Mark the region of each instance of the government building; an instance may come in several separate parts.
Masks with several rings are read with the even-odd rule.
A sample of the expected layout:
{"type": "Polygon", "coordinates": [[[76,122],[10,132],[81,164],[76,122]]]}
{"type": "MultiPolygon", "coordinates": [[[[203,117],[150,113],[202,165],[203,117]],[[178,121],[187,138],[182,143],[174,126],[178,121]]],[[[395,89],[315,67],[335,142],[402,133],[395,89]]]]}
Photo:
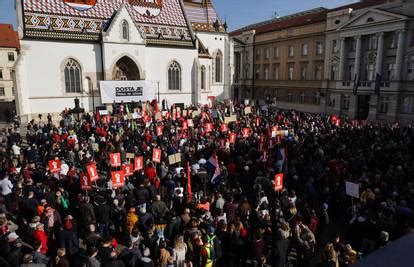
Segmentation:
{"type": "Polygon", "coordinates": [[[157,99],[170,105],[176,103],[188,105],[208,102],[209,98],[228,98],[230,94],[230,59],[233,55],[227,32],[227,26],[218,16],[210,0],[54,0],[16,0],[16,9],[18,17],[18,30],[20,41],[20,54],[15,65],[17,86],[16,109],[24,122],[41,114],[50,113],[56,115],[66,108],[73,108],[75,98],[79,98],[81,107],[90,112],[99,106],[111,104],[109,100],[102,102],[101,85],[119,87],[139,84],[140,89],[147,98],[134,97],[133,101],[157,99]]]}
{"type": "Polygon", "coordinates": [[[230,33],[234,46],[234,74],[232,78],[232,91],[235,96],[242,99],[246,98],[260,100],[276,99],[277,106],[286,109],[294,109],[307,112],[336,114],[360,120],[400,121],[404,123],[413,122],[414,115],[414,1],[398,0],[368,0],[332,9],[319,8],[265,21],[247,26],[230,33]]]}

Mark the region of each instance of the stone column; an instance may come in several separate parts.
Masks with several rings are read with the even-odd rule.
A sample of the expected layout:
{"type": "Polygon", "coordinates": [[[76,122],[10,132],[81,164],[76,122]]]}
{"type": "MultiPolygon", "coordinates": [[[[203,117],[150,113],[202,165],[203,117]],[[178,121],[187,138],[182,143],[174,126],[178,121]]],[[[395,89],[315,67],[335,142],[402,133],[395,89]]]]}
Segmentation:
{"type": "Polygon", "coordinates": [[[342,81],[345,79],[344,75],[345,71],[346,55],[346,40],[345,38],[341,38],[340,54],[339,71],[339,80],[342,81]]]}
{"type": "Polygon", "coordinates": [[[398,32],[398,40],[396,58],[396,63],[395,74],[394,76],[397,81],[401,81],[402,79],[402,74],[404,59],[404,51],[405,41],[406,31],[405,29],[398,32]]]}
{"type": "Polygon", "coordinates": [[[361,36],[357,36],[355,37],[357,42],[356,45],[355,61],[354,72],[354,77],[351,78],[354,79],[355,75],[360,75],[361,56],[362,52],[362,43],[361,36]]]}
{"type": "Polygon", "coordinates": [[[383,63],[384,45],[384,33],[382,32],[380,34],[379,32],[377,36],[378,38],[377,43],[377,47],[376,66],[376,73],[382,75],[383,69],[382,71],[383,63]]]}

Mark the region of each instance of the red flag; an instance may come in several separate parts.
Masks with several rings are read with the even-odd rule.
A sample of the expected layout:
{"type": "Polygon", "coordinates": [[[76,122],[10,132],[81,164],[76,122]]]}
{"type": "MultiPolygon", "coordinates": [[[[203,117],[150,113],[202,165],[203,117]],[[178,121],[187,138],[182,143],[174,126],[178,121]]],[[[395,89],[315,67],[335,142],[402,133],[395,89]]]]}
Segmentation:
{"type": "Polygon", "coordinates": [[[124,171],[124,175],[126,176],[130,176],[133,175],[133,164],[127,164],[122,166],[122,171],[124,171]]]}
{"type": "Polygon", "coordinates": [[[134,160],[134,167],[135,171],[138,171],[143,169],[143,156],[139,156],[141,157],[135,157],[134,160]]]}
{"type": "Polygon", "coordinates": [[[161,149],[157,148],[154,148],[153,150],[153,154],[152,161],[158,163],[162,162],[161,161],[161,149]]]}
{"type": "Polygon", "coordinates": [[[188,161],[187,164],[187,187],[188,197],[188,201],[191,202],[192,200],[192,195],[191,178],[191,174],[190,165],[188,161]]]}
{"type": "Polygon", "coordinates": [[[283,180],[284,174],[282,173],[278,173],[280,174],[276,174],[274,180],[274,190],[275,192],[283,190],[283,180]]]}
{"type": "Polygon", "coordinates": [[[80,177],[81,189],[84,190],[92,190],[92,183],[91,179],[89,175],[84,173],[81,173],[80,177]]]}
{"type": "Polygon", "coordinates": [[[61,161],[59,160],[50,160],[48,163],[50,172],[53,173],[59,173],[61,170],[61,161]]]}
{"type": "Polygon", "coordinates": [[[110,156],[110,163],[111,167],[120,167],[121,165],[121,160],[120,153],[111,153],[110,156]]]}
{"type": "Polygon", "coordinates": [[[124,172],[122,171],[113,171],[115,172],[111,172],[112,183],[112,187],[117,188],[119,188],[125,186],[125,179],[124,172]]]}
{"type": "Polygon", "coordinates": [[[96,164],[92,163],[94,164],[90,164],[86,166],[87,172],[89,175],[91,182],[93,182],[99,179],[99,176],[97,170],[96,164]]]}

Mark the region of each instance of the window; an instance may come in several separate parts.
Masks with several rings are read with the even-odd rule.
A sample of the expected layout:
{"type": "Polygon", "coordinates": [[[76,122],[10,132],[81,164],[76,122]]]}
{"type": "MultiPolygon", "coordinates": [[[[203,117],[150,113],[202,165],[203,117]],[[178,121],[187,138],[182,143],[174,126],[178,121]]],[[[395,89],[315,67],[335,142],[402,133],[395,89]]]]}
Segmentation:
{"type": "Polygon", "coordinates": [[[401,112],[404,113],[414,113],[414,96],[404,96],[402,100],[401,112]]]}
{"type": "Polygon", "coordinates": [[[388,108],[389,98],[388,96],[381,96],[380,99],[380,107],[379,112],[382,113],[386,113],[388,112],[388,108]]]}
{"type": "Polygon", "coordinates": [[[321,65],[317,65],[315,68],[315,80],[322,80],[322,67],[321,65]]]}
{"type": "Polygon", "coordinates": [[[337,53],[339,50],[338,44],[337,40],[332,40],[332,51],[333,53],[337,53]]]}
{"type": "Polygon", "coordinates": [[[350,96],[348,95],[342,95],[342,109],[345,110],[349,110],[350,104],[350,96]]]}
{"type": "Polygon", "coordinates": [[[266,65],[264,67],[264,78],[265,80],[269,80],[269,67],[270,66],[266,65]]]}
{"type": "Polygon", "coordinates": [[[304,92],[301,92],[299,95],[299,103],[305,103],[305,98],[306,96],[304,92]]]}
{"type": "Polygon", "coordinates": [[[407,79],[408,80],[413,81],[414,79],[414,62],[409,62],[408,64],[407,79]]]}
{"type": "Polygon", "coordinates": [[[255,78],[256,80],[260,79],[260,65],[256,65],[255,70],[256,70],[255,73],[255,78]]]}
{"type": "Polygon", "coordinates": [[[367,81],[371,81],[375,80],[375,65],[373,64],[366,64],[366,79],[367,81]]]}
{"type": "Polygon", "coordinates": [[[294,72],[294,68],[295,67],[291,66],[289,67],[288,68],[288,80],[293,80],[294,72]]]}
{"type": "Polygon", "coordinates": [[[267,48],[265,48],[264,52],[264,56],[266,60],[269,59],[270,55],[269,49],[267,48]]]}
{"type": "Polygon", "coordinates": [[[202,66],[201,69],[201,89],[204,90],[206,89],[206,70],[205,66],[202,66]]]}
{"type": "Polygon", "coordinates": [[[275,80],[279,80],[280,74],[279,76],[280,69],[279,71],[279,66],[278,64],[274,64],[274,78],[275,80]]]}
{"type": "Polygon", "coordinates": [[[256,49],[255,53],[256,61],[260,60],[260,49],[256,49]]]}
{"type": "Polygon", "coordinates": [[[316,55],[321,55],[323,53],[323,49],[322,42],[318,41],[317,43],[316,41],[316,55]]]}
{"type": "Polygon", "coordinates": [[[355,76],[354,78],[354,65],[348,65],[348,80],[354,80],[355,76]]]}
{"type": "Polygon", "coordinates": [[[377,48],[377,36],[374,34],[368,36],[368,49],[371,50],[376,50],[377,48]]]}
{"type": "Polygon", "coordinates": [[[66,92],[69,93],[80,93],[81,91],[82,84],[81,83],[82,79],[81,68],[79,64],[79,63],[72,59],[69,59],[65,65],[64,71],[65,83],[66,92]]]}
{"type": "Polygon", "coordinates": [[[13,52],[8,52],[8,60],[11,61],[15,61],[15,56],[13,52]]]}
{"type": "Polygon", "coordinates": [[[122,38],[125,40],[129,40],[129,27],[128,22],[124,20],[122,24],[122,38]]]}
{"type": "Polygon", "coordinates": [[[395,67],[396,67],[395,63],[390,63],[388,64],[387,65],[387,71],[386,73],[387,77],[385,77],[385,81],[386,80],[390,81],[395,80],[395,67]]]}
{"type": "Polygon", "coordinates": [[[5,96],[5,88],[4,87],[0,87],[0,96],[5,96]]]}
{"type": "Polygon", "coordinates": [[[0,69],[0,79],[3,79],[3,72],[1,68],[0,69]]]}
{"type": "Polygon", "coordinates": [[[392,49],[396,48],[397,44],[397,34],[394,32],[392,32],[391,34],[390,32],[389,48],[392,49]]]}
{"type": "Polygon", "coordinates": [[[279,58],[280,56],[280,54],[279,47],[275,47],[274,50],[274,58],[279,58]]]}
{"type": "Polygon", "coordinates": [[[331,73],[330,78],[332,81],[337,80],[338,73],[339,69],[337,65],[332,65],[331,68],[331,73]]]}
{"type": "Polygon", "coordinates": [[[313,94],[313,104],[316,105],[320,105],[320,103],[321,97],[319,92],[317,92],[313,94]]]}
{"type": "Polygon", "coordinates": [[[15,88],[13,86],[11,89],[12,92],[12,96],[15,96],[15,88]]]}
{"type": "Polygon", "coordinates": [[[302,44],[302,56],[307,56],[308,54],[308,44],[302,44]]]}
{"type": "Polygon", "coordinates": [[[219,50],[216,55],[215,60],[215,82],[217,83],[221,83],[222,81],[222,54],[220,50],[219,50]]]}
{"type": "Polygon", "coordinates": [[[287,101],[289,102],[293,102],[293,96],[291,92],[290,91],[287,95],[287,101]]]}
{"type": "Polygon", "coordinates": [[[179,65],[176,61],[175,61],[171,63],[168,70],[168,89],[171,90],[180,90],[181,88],[181,69],[179,65]]]}
{"type": "Polygon", "coordinates": [[[294,55],[294,47],[290,45],[289,47],[288,45],[288,55],[289,57],[293,57],[294,55]]]}
{"type": "Polygon", "coordinates": [[[356,50],[356,39],[354,38],[350,38],[350,50],[351,52],[355,52],[356,50]]]}
{"type": "Polygon", "coordinates": [[[368,17],[366,21],[368,22],[366,23],[374,22],[374,18],[370,17],[369,18],[368,17]]]}
{"type": "Polygon", "coordinates": [[[307,67],[306,66],[302,66],[301,69],[301,80],[306,80],[307,67]]]}

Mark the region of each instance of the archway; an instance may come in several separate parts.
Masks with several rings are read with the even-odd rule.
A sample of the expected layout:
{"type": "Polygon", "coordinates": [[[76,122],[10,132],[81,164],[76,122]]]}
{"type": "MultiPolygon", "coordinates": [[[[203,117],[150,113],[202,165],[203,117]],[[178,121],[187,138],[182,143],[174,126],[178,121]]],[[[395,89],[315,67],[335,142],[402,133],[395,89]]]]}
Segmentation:
{"type": "Polygon", "coordinates": [[[132,59],[127,56],[124,56],[118,60],[115,65],[113,70],[112,77],[113,80],[140,80],[140,74],[139,69],[137,65],[132,59]]]}

